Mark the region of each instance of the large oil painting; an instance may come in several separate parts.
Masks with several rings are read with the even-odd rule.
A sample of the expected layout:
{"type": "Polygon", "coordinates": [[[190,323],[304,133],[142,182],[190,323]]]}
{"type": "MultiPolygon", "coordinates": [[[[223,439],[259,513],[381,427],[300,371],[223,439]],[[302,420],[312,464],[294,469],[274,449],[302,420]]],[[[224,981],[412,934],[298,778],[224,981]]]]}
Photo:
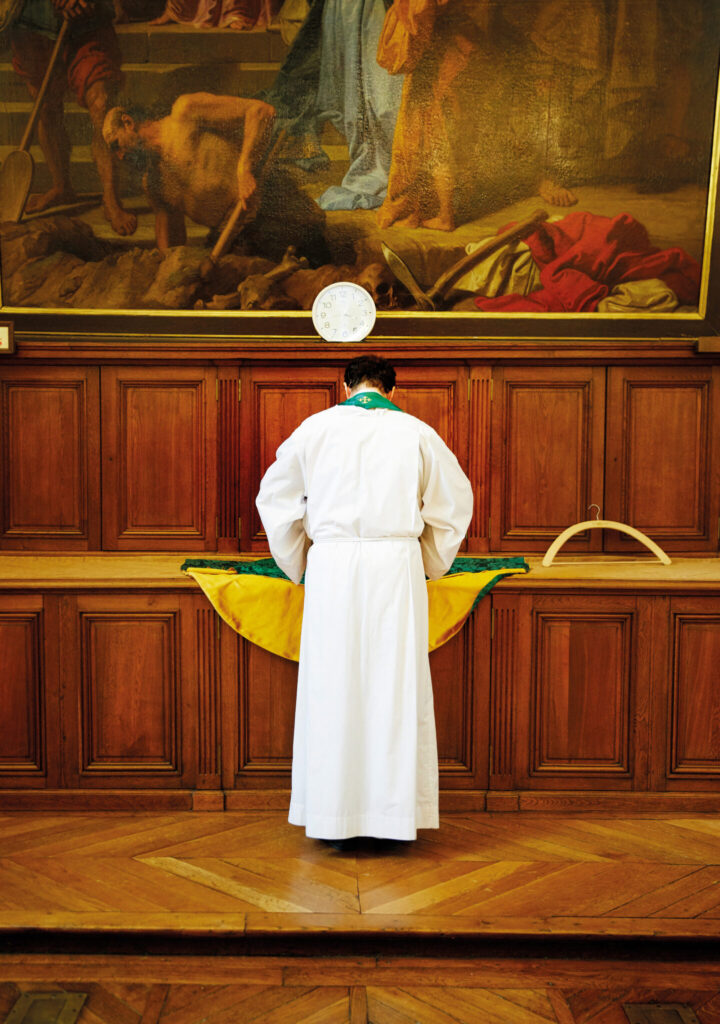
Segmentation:
{"type": "Polygon", "coordinates": [[[23,311],[307,311],[321,288],[336,280],[354,280],[370,290],[380,311],[699,316],[709,255],[716,173],[715,133],[720,3],[711,0],[0,0],[1,266],[2,308],[23,311]]]}

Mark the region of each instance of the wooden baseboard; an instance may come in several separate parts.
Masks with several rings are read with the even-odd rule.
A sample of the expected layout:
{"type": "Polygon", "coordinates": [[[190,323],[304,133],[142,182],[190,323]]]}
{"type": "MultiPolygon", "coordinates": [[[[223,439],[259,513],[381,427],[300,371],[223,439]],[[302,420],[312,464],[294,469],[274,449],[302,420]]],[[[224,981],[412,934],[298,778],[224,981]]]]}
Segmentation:
{"type": "Polygon", "coordinates": [[[678,792],[668,793],[646,792],[591,792],[521,791],[510,794],[517,798],[517,808],[505,808],[509,810],[529,811],[541,811],[547,813],[608,811],[615,813],[661,812],[679,813],[717,813],[720,809],[720,791],[715,793],[701,792],[678,792]]]}
{"type": "Polygon", "coordinates": [[[193,791],[185,790],[46,790],[8,790],[0,790],[0,810],[13,811],[116,811],[124,812],[189,811],[193,809],[193,791]]]}
{"type": "MultiPolygon", "coordinates": [[[[263,810],[270,811],[288,811],[290,796],[289,790],[172,790],[30,790],[0,789],[0,811],[76,811],[163,812],[186,811],[209,812],[263,810]]],[[[575,813],[601,812],[618,813],[720,813],[720,792],[666,793],[519,791],[446,791],[440,791],[440,813],[512,812],[575,813]]]]}

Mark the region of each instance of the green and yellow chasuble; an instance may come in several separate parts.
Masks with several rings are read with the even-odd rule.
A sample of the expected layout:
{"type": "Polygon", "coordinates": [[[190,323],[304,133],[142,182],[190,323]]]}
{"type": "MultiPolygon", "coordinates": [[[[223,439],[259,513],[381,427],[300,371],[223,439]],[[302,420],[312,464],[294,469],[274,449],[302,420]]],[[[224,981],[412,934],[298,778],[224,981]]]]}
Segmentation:
{"type": "MultiPolygon", "coordinates": [[[[271,558],[231,561],[196,558],[185,560],[181,568],[197,582],[219,615],[239,634],[270,652],[298,662],[304,600],[304,585],[294,585],[271,558]]],[[[427,581],[429,614],[429,651],[436,649],[456,635],[481,598],[504,576],[526,572],[530,569],[522,557],[494,558],[457,557],[446,575],[437,580],[427,581]]]]}

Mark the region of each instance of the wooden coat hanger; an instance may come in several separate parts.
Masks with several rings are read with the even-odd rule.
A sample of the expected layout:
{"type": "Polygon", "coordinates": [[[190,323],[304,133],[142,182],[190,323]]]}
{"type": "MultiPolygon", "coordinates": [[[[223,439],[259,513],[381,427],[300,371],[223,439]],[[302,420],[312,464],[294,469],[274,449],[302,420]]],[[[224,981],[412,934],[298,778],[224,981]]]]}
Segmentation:
{"type": "Polygon", "coordinates": [[[599,519],[600,508],[596,503],[588,507],[597,509],[596,518],[574,524],[561,533],[551,544],[542,560],[542,566],[547,567],[551,565],[558,552],[571,537],[580,532],[595,528],[612,529],[627,534],[642,543],[665,565],[672,565],[671,560],[659,546],[642,532],[635,528],[619,522],[599,519]]]}

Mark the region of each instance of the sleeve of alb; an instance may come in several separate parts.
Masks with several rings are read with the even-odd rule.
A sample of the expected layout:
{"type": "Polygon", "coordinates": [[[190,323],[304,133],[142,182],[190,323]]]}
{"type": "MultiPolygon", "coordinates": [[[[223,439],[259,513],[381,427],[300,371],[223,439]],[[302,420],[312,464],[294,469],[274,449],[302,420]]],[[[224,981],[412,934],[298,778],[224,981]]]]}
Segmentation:
{"type": "Polygon", "coordinates": [[[296,430],[277,450],[275,462],[268,468],[262,479],[256,501],[256,505],[267,536],[271,554],[279,566],[294,583],[299,583],[305,570],[307,551],[310,543],[303,524],[306,507],[305,480],[300,439],[296,430]]]}
{"type": "Polygon", "coordinates": [[[423,562],[426,575],[431,579],[438,579],[448,571],[466,534],[472,516],[473,496],[471,485],[453,453],[436,433],[427,431],[421,437],[421,460],[422,464],[421,495],[421,515],[425,525],[420,539],[423,562]]]}

